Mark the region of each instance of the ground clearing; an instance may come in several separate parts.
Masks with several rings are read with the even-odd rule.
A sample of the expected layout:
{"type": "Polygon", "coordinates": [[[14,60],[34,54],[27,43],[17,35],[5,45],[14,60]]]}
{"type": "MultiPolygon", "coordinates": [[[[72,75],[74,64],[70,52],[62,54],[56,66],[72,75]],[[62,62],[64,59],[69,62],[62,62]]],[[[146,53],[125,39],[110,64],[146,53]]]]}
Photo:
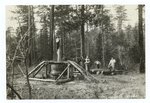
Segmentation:
{"type": "MultiPolygon", "coordinates": [[[[106,76],[102,75],[92,75],[94,76],[102,82],[97,84],[81,80],[79,81],[76,80],[76,81],[69,82],[61,85],[57,85],[53,83],[49,82],[42,82],[32,81],[30,82],[32,87],[32,98],[35,99],[144,99],[145,97],[146,92],[145,85],[145,74],[141,74],[135,73],[134,74],[122,75],[106,76]]],[[[18,92],[24,99],[28,99],[28,91],[25,80],[22,76],[22,78],[16,79],[16,83],[15,88],[18,92]]]]}

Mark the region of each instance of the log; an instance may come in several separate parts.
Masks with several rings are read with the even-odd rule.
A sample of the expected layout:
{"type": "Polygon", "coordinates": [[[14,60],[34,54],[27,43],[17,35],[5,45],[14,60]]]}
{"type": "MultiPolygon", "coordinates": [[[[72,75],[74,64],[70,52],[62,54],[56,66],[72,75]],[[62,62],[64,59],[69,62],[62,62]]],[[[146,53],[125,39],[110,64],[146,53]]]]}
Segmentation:
{"type": "Polygon", "coordinates": [[[38,74],[45,65],[44,63],[43,65],[41,65],[39,69],[37,71],[33,76],[33,78],[38,74]]]}
{"type": "Polygon", "coordinates": [[[56,80],[56,81],[61,78],[61,77],[65,71],[69,68],[70,64],[69,64],[60,75],[56,80]]]}
{"type": "Polygon", "coordinates": [[[82,67],[75,62],[73,61],[67,61],[76,68],[88,81],[89,79],[93,81],[94,79],[95,82],[99,82],[99,80],[98,80],[87,71],[82,67]],[[90,77],[91,77],[91,78],[90,79],[90,77]]]}
{"type": "Polygon", "coordinates": [[[48,77],[47,73],[48,71],[48,67],[47,66],[49,65],[46,65],[46,79],[48,77]]]}
{"type": "Polygon", "coordinates": [[[44,63],[46,62],[44,61],[42,62],[36,66],[33,70],[28,73],[28,76],[34,72],[44,63]]]}
{"type": "Polygon", "coordinates": [[[65,64],[63,63],[67,64],[69,62],[65,61],[44,61],[51,64],[65,64]]]}
{"type": "Polygon", "coordinates": [[[43,79],[33,78],[29,78],[29,80],[41,81],[46,82],[55,82],[55,80],[51,79],[43,79]]]}
{"type": "Polygon", "coordinates": [[[67,71],[67,78],[69,78],[70,72],[70,68],[68,68],[67,71]]]}
{"type": "Polygon", "coordinates": [[[87,75],[86,74],[86,70],[85,69],[74,62],[73,61],[69,61],[69,63],[75,67],[82,75],[86,77],[87,75]]]}
{"type": "Polygon", "coordinates": [[[70,78],[66,78],[68,79],[60,79],[56,81],[56,85],[57,84],[65,83],[71,81],[73,80],[70,78]]]}

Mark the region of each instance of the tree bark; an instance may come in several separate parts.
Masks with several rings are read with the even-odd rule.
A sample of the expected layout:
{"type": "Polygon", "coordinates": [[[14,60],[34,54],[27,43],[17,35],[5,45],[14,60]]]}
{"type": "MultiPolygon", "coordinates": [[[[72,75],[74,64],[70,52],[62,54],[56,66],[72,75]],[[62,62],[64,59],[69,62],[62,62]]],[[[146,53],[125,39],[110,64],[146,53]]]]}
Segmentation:
{"type": "MultiPolygon", "coordinates": [[[[103,29],[103,19],[101,23],[102,29],[102,44],[103,52],[102,50],[103,58],[102,56],[103,60],[103,68],[105,68],[105,37],[103,29]]],[[[103,18],[103,4],[102,6],[102,20],[103,18]]]]}
{"type": "Polygon", "coordinates": [[[145,58],[144,54],[143,41],[143,27],[142,23],[143,25],[142,13],[143,15],[142,11],[143,5],[138,5],[139,19],[139,39],[140,53],[140,73],[145,73],[145,58]]]}
{"type": "MultiPolygon", "coordinates": [[[[85,50],[84,41],[84,5],[82,5],[81,10],[81,19],[82,17],[81,26],[81,58],[84,59],[85,55],[85,51],[83,50],[85,50]]],[[[81,65],[84,66],[83,59],[81,62],[81,65]]]]}
{"type": "MultiPolygon", "coordinates": [[[[31,27],[32,29],[31,24],[31,8],[29,4],[28,9],[28,31],[29,29],[28,34],[28,48],[32,47],[31,46],[31,38],[30,40],[31,36],[31,27]]],[[[29,59],[28,57],[29,61],[29,68],[31,65],[31,55],[32,49],[30,49],[28,56],[29,54],[29,59]]]]}
{"type": "MultiPolygon", "coordinates": [[[[25,63],[26,75],[27,84],[29,92],[29,99],[32,99],[31,88],[29,80],[28,70],[27,65],[27,58],[26,60],[27,56],[26,54],[25,63]]],[[[27,53],[28,55],[28,52],[27,53]]]]}
{"type": "Polygon", "coordinates": [[[54,39],[53,41],[54,31],[54,5],[52,5],[51,8],[50,23],[50,60],[53,60],[53,49],[54,51],[53,46],[54,39]]]}

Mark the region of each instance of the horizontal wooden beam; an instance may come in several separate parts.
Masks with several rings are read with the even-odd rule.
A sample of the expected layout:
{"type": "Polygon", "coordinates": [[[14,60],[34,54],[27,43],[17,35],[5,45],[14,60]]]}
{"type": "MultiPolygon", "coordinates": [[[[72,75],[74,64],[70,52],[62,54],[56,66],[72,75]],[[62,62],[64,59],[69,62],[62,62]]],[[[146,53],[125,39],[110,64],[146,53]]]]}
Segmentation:
{"type": "Polygon", "coordinates": [[[65,61],[45,61],[46,63],[55,64],[67,64],[69,62],[65,61]]]}
{"type": "Polygon", "coordinates": [[[41,81],[48,82],[55,82],[57,80],[49,79],[43,79],[33,78],[29,78],[29,80],[41,81]]]}

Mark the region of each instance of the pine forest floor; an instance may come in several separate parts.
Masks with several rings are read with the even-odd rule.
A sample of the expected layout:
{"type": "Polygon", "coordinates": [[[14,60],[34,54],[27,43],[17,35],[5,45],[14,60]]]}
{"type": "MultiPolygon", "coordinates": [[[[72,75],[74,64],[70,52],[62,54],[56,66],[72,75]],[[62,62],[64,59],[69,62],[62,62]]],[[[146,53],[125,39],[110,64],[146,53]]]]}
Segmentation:
{"type": "MultiPolygon", "coordinates": [[[[131,74],[121,75],[108,76],[102,75],[97,75],[93,74],[93,76],[94,76],[101,81],[101,82],[97,84],[95,83],[90,82],[81,80],[77,80],[69,82],[59,85],[57,85],[51,82],[47,82],[31,81],[30,82],[32,89],[32,99],[144,99],[146,94],[145,75],[146,74],[133,73],[129,73],[131,74]]],[[[24,99],[28,99],[28,88],[26,84],[26,80],[25,78],[20,76],[20,78],[15,79],[15,85],[14,87],[21,96],[24,99]]]]}

